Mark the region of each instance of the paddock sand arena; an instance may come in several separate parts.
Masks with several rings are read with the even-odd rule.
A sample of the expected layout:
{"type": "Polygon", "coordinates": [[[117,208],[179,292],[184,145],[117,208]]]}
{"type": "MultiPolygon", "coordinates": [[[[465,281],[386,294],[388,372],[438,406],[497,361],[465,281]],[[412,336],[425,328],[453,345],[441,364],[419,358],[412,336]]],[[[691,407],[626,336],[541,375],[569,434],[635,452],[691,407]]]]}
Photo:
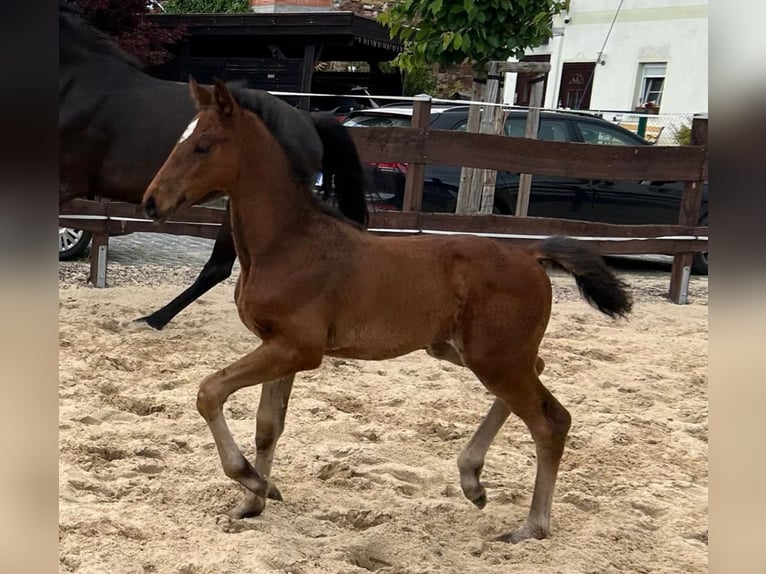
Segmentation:
{"type": "MultiPolygon", "coordinates": [[[[221,514],[239,500],[240,488],[224,476],[209,432],[194,405],[199,380],[253,348],[257,341],[241,325],[232,302],[233,279],[212,291],[161,332],[125,329],[120,323],[164,304],[194,277],[198,269],[110,265],[111,289],[85,288],[86,265],[77,263],[60,266],[60,571],[107,574],[156,572],[161,573],[504,573],[707,572],[707,279],[693,278],[690,306],[675,306],[665,300],[668,273],[632,272],[626,275],[634,290],[635,310],[630,322],[612,322],[581,301],[570,277],[554,275],[554,312],[541,353],[547,364],[542,380],[571,412],[573,423],[557,484],[550,539],[513,545],[489,541],[523,522],[532,492],[535,462],[532,440],[519,420],[511,417],[489,452],[483,476],[490,502],[482,512],[461,496],[455,458],[487,410],[492,399],[467,371],[418,352],[386,363],[327,359],[319,370],[298,376],[272,474],[286,501],[269,503],[262,517],[232,521],[221,514]]],[[[253,432],[259,389],[242,390],[229,400],[226,411],[234,436],[249,457],[254,455],[253,432]]]]}

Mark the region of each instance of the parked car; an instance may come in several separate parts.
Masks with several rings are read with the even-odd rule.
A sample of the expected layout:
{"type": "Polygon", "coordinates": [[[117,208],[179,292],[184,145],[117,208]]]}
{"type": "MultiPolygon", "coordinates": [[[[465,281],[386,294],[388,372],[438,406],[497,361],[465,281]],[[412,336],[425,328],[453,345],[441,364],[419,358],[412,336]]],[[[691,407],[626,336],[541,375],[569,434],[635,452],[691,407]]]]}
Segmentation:
{"type": "MultiPolygon", "coordinates": [[[[675,224],[678,220],[683,184],[679,182],[653,181],[613,181],[534,175],[532,179],[528,216],[561,218],[618,224],[675,224]]],[[[624,128],[592,115],[580,113],[542,112],[538,134],[539,140],[609,145],[640,146],[652,144],[624,128]]],[[[461,167],[428,165],[425,169],[422,208],[426,212],[454,212],[456,208],[461,167]]],[[[376,209],[402,210],[407,165],[403,163],[378,163],[367,165],[367,174],[376,209]]],[[[411,125],[412,105],[393,105],[352,112],[343,124],[350,127],[407,127],[411,125]]],[[[469,107],[462,105],[444,106],[434,105],[431,111],[431,129],[462,131],[466,129],[469,107]]],[[[497,172],[494,212],[498,214],[513,214],[515,210],[519,177],[517,173],[497,172]]],[[[503,130],[504,135],[523,138],[526,122],[526,110],[516,109],[509,111],[503,130]]],[[[693,272],[701,274],[708,273],[708,257],[705,253],[695,256],[693,272]]],[[[707,225],[708,217],[707,185],[704,186],[700,224],[707,225]]]]}
{"type": "Polygon", "coordinates": [[[63,227],[59,227],[59,260],[62,261],[76,259],[84,253],[91,241],[91,232],[87,231],[63,227]]]}

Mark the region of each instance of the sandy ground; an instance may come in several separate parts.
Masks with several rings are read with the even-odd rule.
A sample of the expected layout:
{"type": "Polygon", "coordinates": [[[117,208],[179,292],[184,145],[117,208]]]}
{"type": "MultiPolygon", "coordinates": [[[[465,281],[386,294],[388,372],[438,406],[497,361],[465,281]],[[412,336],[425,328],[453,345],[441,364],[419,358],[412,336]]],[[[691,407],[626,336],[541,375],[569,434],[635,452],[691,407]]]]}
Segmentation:
{"type": "MultiPolygon", "coordinates": [[[[628,273],[637,303],[630,322],[613,322],[586,305],[567,276],[554,276],[554,313],[540,354],[547,364],[542,380],[570,411],[574,419],[557,484],[550,539],[510,545],[489,540],[522,524],[531,498],[535,464],[533,444],[522,422],[511,417],[489,451],[483,476],[490,501],[482,511],[461,496],[455,458],[489,408],[491,398],[469,372],[420,352],[383,363],[327,359],[319,370],[298,376],[272,474],[286,501],[270,501],[262,517],[232,521],[221,514],[240,500],[240,488],[223,475],[210,433],[194,407],[198,381],[252,349],[258,342],[240,323],[232,301],[233,281],[216,288],[160,332],[124,329],[122,322],[154,309],[178,293],[197,269],[110,266],[112,288],[100,290],[84,286],[85,264],[62,264],[60,274],[60,571],[102,573],[406,573],[707,572],[707,279],[693,278],[690,306],[674,306],[663,298],[669,281],[667,273],[628,273]]],[[[240,390],[227,404],[226,413],[234,436],[249,457],[254,455],[253,436],[259,389],[240,390]]]]}

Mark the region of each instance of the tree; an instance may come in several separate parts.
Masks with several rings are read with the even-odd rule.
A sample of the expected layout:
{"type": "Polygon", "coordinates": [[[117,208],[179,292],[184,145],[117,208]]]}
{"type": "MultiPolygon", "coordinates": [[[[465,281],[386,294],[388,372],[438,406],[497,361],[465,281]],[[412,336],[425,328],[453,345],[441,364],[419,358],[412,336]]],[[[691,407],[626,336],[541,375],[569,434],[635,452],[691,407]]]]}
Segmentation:
{"type": "MultiPolygon", "coordinates": [[[[489,63],[506,61],[510,57],[522,58],[527,49],[541,44],[552,35],[551,18],[569,6],[567,0],[400,0],[392,7],[378,16],[380,22],[389,27],[391,37],[398,37],[404,42],[404,49],[394,62],[406,72],[434,64],[446,66],[469,62],[474,76],[472,99],[494,104],[501,95],[494,88],[484,98],[484,84],[489,63]]],[[[462,169],[457,205],[457,213],[472,213],[481,210],[492,213],[496,172],[490,170],[478,173],[472,168],[462,169]]],[[[497,133],[501,126],[497,107],[485,106],[482,112],[479,105],[471,105],[466,131],[478,131],[481,122],[484,131],[497,133]]]]}
{"type": "Polygon", "coordinates": [[[69,1],[79,7],[83,17],[95,27],[113,37],[124,50],[146,65],[156,65],[168,60],[171,56],[164,46],[178,41],[185,33],[183,29],[163,29],[144,18],[149,12],[148,3],[144,0],[71,0],[69,1]]]}
{"type": "Polygon", "coordinates": [[[241,13],[253,11],[248,0],[169,0],[163,3],[163,7],[166,13],[241,13]]]}
{"type": "Polygon", "coordinates": [[[469,60],[474,71],[474,77],[480,78],[485,75],[488,61],[504,61],[511,57],[522,58],[526,49],[540,45],[551,36],[551,17],[568,7],[568,0],[402,0],[378,16],[379,21],[389,27],[391,36],[400,38],[404,43],[404,49],[395,62],[405,71],[433,63],[448,66],[469,60]]]}

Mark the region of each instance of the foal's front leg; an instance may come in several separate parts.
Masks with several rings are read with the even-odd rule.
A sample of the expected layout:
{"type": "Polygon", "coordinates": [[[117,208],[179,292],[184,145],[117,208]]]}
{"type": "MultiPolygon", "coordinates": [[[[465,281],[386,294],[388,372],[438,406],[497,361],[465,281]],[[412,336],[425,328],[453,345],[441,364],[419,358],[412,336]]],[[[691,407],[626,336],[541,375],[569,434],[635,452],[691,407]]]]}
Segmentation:
{"type": "Polygon", "coordinates": [[[272,340],[264,343],[254,351],[223,369],[206,378],[200,385],[197,401],[197,409],[206,421],[214,438],[225,474],[243,485],[254,496],[248,496],[244,502],[231,511],[230,516],[238,518],[251,514],[257,514],[262,511],[269,488],[268,480],[257,471],[247,460],[239,449],[230,431],[223,415],[223,406],[228,397],[234,392],[242,388],[292,376],[299,371],[317,368],[321,362],[322,352],[297,351],[294,346],[285,344],[278,340],[272,340]]]}
{"type": "MultiPolygon", "coordinates": [[[[294,379],[294,375],[263,384],[257,415],[257,420],[255,441],[256,445],[256,460],[254,466],[256,473],[269,482],[268,499],[283,501],[281,493],[274,483],[270,480],[272,463],[277,442],[283,432],[286,413],[294,379]]],[[[265,500],[251,491],[246,491],[242,501],[228,513],[233,518],[241,518],[258,515],[265,509],[265,500]]]]}
{"type": "MultiPolygon", "coordinates": [[[[270,477],[276,445],[284,429],[286,413],[294,380],[294,375],[274,381],[265,383],[262,389],[259,405],[256,417],[256,433],[255,437],[256,453],[255,469],[261,476],[270,477]]],[[[280,490],[271,482],[268,497],[274,500],[283,500],[280,490]]]]}

